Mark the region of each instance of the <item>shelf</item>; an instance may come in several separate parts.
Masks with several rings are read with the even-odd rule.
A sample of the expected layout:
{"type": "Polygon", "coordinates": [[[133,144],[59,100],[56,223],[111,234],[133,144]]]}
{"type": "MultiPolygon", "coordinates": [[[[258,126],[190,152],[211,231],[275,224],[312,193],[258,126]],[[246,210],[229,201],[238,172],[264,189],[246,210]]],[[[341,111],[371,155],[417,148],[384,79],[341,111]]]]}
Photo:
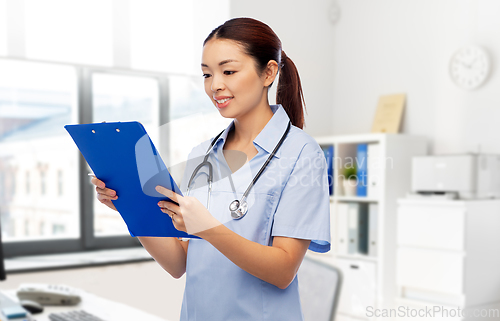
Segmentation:
{"type": "Polygon", "coordinates": [[[336,254],[335,257],[337,258],[353,260],[361,260],[370,262],[374,262],[374,263],[378,262],[378,261],[377,257],[370,256],[362,254],[336,254]]]}
{"type": "Polygon", "coordinates": [[[370,143],[374,143],[381,142],[393,139],[401,139],[407,142],[416,139],[422,142],[426,141],[425,137],[422,137],[399,133],[398,134],[392,133],[363,133],[361,134],[340,135],[330,136],[319,136],[315,138],[319,145],[346,144],[370,143]]]}
{"type": "Polygon", "coordinates": [[[378,262],[378,258],[376,257],[369,256],[364,254],[326,254],[316,253],[308,250],[307,255],[308,255],[326,263],[333,264],[335,259],[339,259],[360,260],[370,262],[374,262],[374,263],[378,262]]]}
{"type": "Polygon", "coordinates": [[[372,198],[355,196],[331,196],[330,199],[334,201],[338,201],[361,202],[378,202],[380,201],[376,198],[372,198]]]}
{"type": "Polygon", "coordinates": [[[389,135],[397,135],[395,134],[371,133],[365,134],[348,135],[342,136],[327,136],[315,137],[316,141],[321,145],[327,145],[336,143],[341,144],[373,143],[379,142],[389,135]]]}
{"type": "MultiPolygon", "coordinates": [[[[323,147],[333,145],[334,150],[333,161],[333,169],[334,195],[330,196],[332,233],[332,250],[330,254],[318,255],[320,259],[340,268],[344,276],[342,294],[339,303],[338,314],[343,316],[342,320],[366,320],[357,311],[357,307],[380,307],[391,306],[397,294],[396,265],[397,249],[395,240],[397,233],[396,229],[398,200],[410,190],[411,159],[415,156],[425,155],[427,150],[426,138],[399,134],[367,133],[366,134],[316,137],[317,142],[323,147]],[[343,169],[355,163],[360,166],[362,158],[358,158],[358,144],[370,144],[372,161],[378,157],[379,162],[372,162],[367,171],[376,187],[368,196],[344,196],[342,190],[343,169]],[[349,254],[344,242],[349,239],[349,233],[355,233],[349,225],[354,220],[359,220],[359,211],[357,217],[348,213],[359,206],[364,212],[368,206],[368,218],[364,217],[363,225],[368,223],[367,239],[370,240],[370,234],[374,233],[372,241],[376,241],[375,257],[360,253],[349,254]],[[368,291],[365,284],[373,284],[368,291]],[[358,270],[350,265],[359,265],[358,270]],[[360,285],[361,278],[364,283],[360,285]],[[370,215],[376,212],[376,216],[370,215]],[[338,211],[342,211],[340,216],[338,211]]],[[[372,320],[384,321],[382,317],[372,320]]]]}

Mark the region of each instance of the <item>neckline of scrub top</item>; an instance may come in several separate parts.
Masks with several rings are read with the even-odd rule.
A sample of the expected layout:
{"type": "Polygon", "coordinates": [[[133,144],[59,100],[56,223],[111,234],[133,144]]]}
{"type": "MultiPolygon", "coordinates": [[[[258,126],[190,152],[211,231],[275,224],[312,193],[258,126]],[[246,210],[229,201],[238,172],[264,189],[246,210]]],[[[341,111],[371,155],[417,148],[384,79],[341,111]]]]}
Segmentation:
{"type": "MultiPolygon", "coordinates": [[[[252,142],[257,146],[270,154],[274,149],[283,135],[288,124],[289,118],[281,103],[276,105],[270,105],[273,115],[266,125],[252,142]]],[[[228,126],[217,140],[211,150],[223,149],[229,132],[234,125],[234,119],[228,126]]],[[[280,158],[281,154],[281,148],[275,153],[275,157],[280,158]]]]}

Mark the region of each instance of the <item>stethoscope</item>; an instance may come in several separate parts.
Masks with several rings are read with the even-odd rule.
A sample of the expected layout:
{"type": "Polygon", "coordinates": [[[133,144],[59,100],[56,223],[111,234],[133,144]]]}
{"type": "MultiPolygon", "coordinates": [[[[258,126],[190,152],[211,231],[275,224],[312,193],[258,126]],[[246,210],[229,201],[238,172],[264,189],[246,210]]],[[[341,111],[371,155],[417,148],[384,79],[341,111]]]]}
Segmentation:
{"type": "MultiPolygon", "coordinates": [[[[291,125],[290,120],[285,132],[276,146],[272,152],[253,179],[247,188],[240,200],[235,200],[230,203],[229,208],[231,213],[231,217],[236,220],[240,219],[245,216],[248,210],[248,205],[246,200],[249,193],[254,184],[256,183],[260,176],[272,159],[277,151],[279,149],[287,135],[290,129],[291,125]]],[[[199,171],[203,166],[208,166],[208,175],[207,180],[208,186],[208,190],[207,209],[209,208],[213,177],[213,169],[212,165],[208,160],[209,154],[217,140],[221,136],[224,131],[221,131],[212,141],[207,151],[203,161],[195,168],[189,181],[187,187],[187,195],[189,195],[190,186],[194,178],[199,171]]]]}

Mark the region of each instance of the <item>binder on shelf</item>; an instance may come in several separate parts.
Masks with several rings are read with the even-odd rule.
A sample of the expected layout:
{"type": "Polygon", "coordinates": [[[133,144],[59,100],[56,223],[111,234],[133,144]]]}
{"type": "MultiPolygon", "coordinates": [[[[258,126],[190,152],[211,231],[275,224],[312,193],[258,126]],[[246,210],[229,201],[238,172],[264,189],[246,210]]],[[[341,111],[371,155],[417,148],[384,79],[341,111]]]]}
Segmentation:
{"type": "Polygon", "coordinates": [[[359,203],[348,203],[348,235],[349,239],[348,248],[348,254],[354,254],[358,253],[359,241],[359,203]]]}
{"type": "Polygon", "coordinates": [[[367,195],[367,187],[368,183],[367,179],[368,171],[367,148],[368,144],[357,144],[357,154],[356,158],[357,166],[357,171],[358,183],[356,193],[357,191],[357,196],[366,197],[367,195]]]}
{"type": "Polygon", "coordinates": [[[378,250],[377,252],[378,246],[377,240],[378,236],[378,203],[370,203],[368,212],[369,220],[369,224],[368,237],[369,241],[368,248],[368,255],[373,257],[377,256],[378,250]]]}
{"type": "Polygon", "coordinates": [[[349,202],[351,203],[339,203],[339,205],[347,205],[348,227],[348,233],[349,241],[347,251],[348,254],[362,254],[367,255],[369,248],[368,244],[369,242],[369,224],[368,203],[349,202]]]}
{"type": "Polygon", "coordinates": [[[379,197],[380,193],[380,188],[382,171],[381,169],[383,165],[380,155],[380,146],[377,142],[373,144],[368,144],[367,151],[367,165],[368,177],[367,196],[371,198],[375,198],[379,197]]]}
{"type": "Polygon", "coordinates": [[[369,239],[368,241],[369,235],[369,222],[368,203],[359,203],[358,206],[358,253],[367,255],[369,248],[369,239]]]}
{"type": "Polygon", "coordinates": [[[349,234],[349,204],[340,202],[335,204],[335,213],[337,224],[336,230],[337,238],[337,254],[348,254],[349,237],[348,232],[349,234]]]}
{"type": "Polygon", "coordinates": [[[333,195],[334,194],[334,190],[333,169],[333,163],[334,151],[334,147],[333,145],[329,145],[327,146],[323,146],[322,148],[326,159],[329,189],[329,195],[333,195]]]}

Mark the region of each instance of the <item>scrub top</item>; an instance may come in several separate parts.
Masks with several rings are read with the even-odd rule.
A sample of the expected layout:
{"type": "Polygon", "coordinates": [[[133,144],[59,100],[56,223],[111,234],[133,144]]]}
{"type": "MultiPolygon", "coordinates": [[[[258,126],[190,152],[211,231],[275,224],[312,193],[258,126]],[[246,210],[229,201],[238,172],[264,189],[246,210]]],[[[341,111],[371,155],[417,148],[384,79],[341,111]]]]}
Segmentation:
{"type": "MultiPolygon", "coordinates": [[[[252,188],[248,197],[248,212],[242,219],[234,220],[230,217],[229,205],[235,198],[239,200],[285,132],[289,119],[282,105],[272,105],[274,115],[253,142],[259,153],[232,174],[224,158],[223,149],[232,122],[215,143],[208,159],[213,166],[213,187],[208,208],[212,215],[231,230],[252,241],[271,246],[274,236],[280,236],[311,240],[309,250],[326,253],[330,248],[330,229],[329,194],[326,161],[322,150],[314,139],[300,129],[292,125],[286,138],[266,169],[252,188]]],[[[248,273],[233,263],[208,242],[202,239],[190,239],[187,256],[186,284],[181,313],[181,321],[262,320],[303,320],[298,290],[297,276],[286,289],[281,289],[248,273]]],[[[208,200],[207,165],[195,176],[187,195],[187,184],[195,167],[201,163],[212,140],[208,140],[194,148],[189,155],[181,188],[184,195],[194,196],[206,206],[208,200]]]]}

